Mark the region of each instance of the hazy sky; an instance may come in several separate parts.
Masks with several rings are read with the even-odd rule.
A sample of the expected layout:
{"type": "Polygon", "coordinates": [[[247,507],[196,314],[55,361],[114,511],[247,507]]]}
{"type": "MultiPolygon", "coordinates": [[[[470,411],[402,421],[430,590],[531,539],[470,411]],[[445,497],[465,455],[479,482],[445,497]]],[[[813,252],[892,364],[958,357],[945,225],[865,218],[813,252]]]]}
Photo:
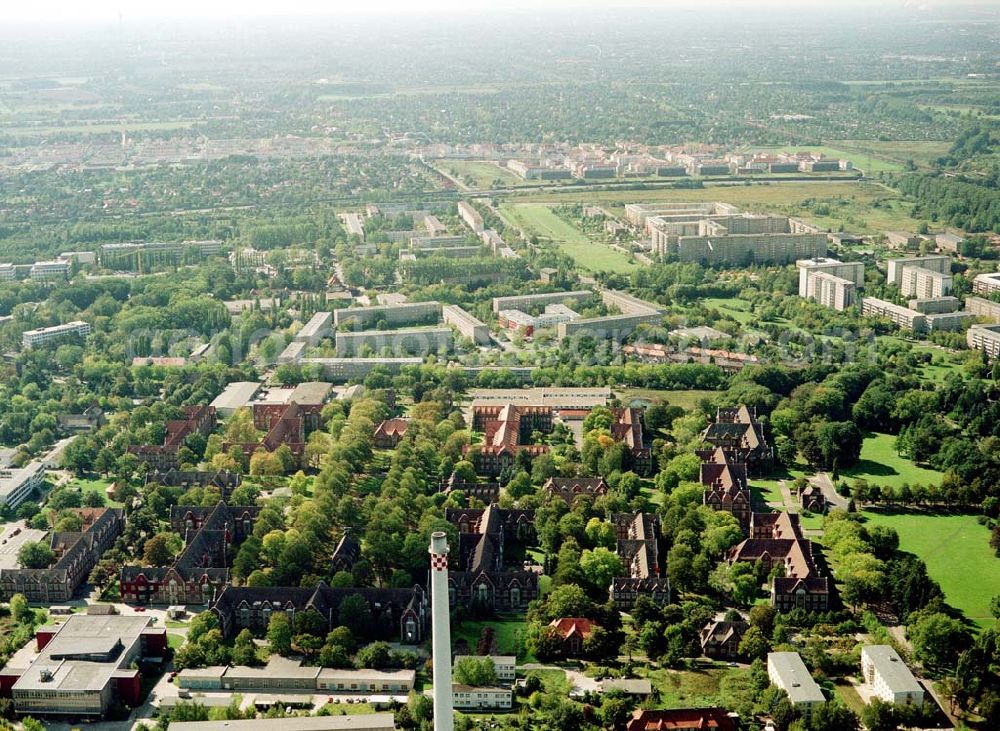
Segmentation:
{"type": "MultiPolygon", "coordinates": [[[[480,12],[488,10],[558,10],[578,8],[605,9],[634,7],[661,8],[676,6],[724,7],[728,5],[746,8],[763,7],[785,7],[799,10],[805,5],[836,8],[851,5],[900,7],[943,6],[956,4],[956,0],[360,0],[212,0],[14,0],[4,4],[2,22],[19,21],[50,22],[88,20],[94,22],[116,21],[120,12],[125,19],[165,17],[213,18],[294,15],[461,13],[480,12]]],[[[1000,5],[1000,0],[961,0],[961,4],[1000,5]]]]}

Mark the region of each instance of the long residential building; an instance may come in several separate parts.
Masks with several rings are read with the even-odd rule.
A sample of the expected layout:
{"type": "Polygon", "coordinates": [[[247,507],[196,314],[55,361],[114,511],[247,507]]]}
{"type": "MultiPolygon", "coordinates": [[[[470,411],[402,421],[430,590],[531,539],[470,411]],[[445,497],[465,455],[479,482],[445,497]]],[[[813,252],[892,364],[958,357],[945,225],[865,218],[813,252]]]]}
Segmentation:
{"type": "Polygon", "coordinates": [[[75,337],[83,338],[91,334],[91,327],[89,323],[81,321],[74,321],[64,324],[25,331],[22,334],[22,345],[26,350],[52,341],[75,337]]]}
{"type": "Polygon", "coordinates": [[[393,354],[402,355],[424,355],[452,350],[454,335],[450,327],[428,327],[393,330],[371,330],[352,332],[337,332],[335,336],[336,350],[337,354],[345,357],[355,355],[367,348],[373,354],[378,354],[387,349],[393,354]]]}
{"type": "Polygon", "coordinates": [[[924,699],[924,690],[894,648],[888,645],[867,645],[861,649],[861,663],[862,673],[865,683],[871,687],[874,696],[886,703],[894,705],[922,707],[924,699]]]}
{"type": "Polygon", "coordinates": [[[767,661],[768,676],[772,684],[786,692],[792,705],[807,717],[811,715],[813,708],[827,701],[822,691],[807,669],[798,653],[792,652],[773,652],[768,654],[767,661]]]}
{"type": "Polygon", "coordinates": [[[317,345],[321,339],[330,337],[332,333],[331,323],[333,322],[334,316],[332,312],[317,312],[311,318],[299,331],[294,338],[295,341],[305,343],[310,347],[317,345]]]}
{"type": "Polygon", "coordinates": [[[423,363],[423,359],[419,357],[357,358],[317,357],[315,358],[302,358],[300,362],[304,365],[317,365],[323,368],[324,376],[332,382],[340,382],[364,379],[377,369],[381,369],[390,374],[399,373],[400,369],[407,366],[418,366],[423,363]]]}
{"type": "Polygon", "coordinates": [[[29,277],[34,280],[46,281],[66,279],[69,272],[70,262],[62,260],[56,260],[52,261],[43,261],[35,262],[31,267],[29,271],[29,277]]]}
{"type": "Polygon", "coordinates": [[[967,310],[976,316],[986,318],[995,323],[1000,323],[1000,302],[996,302],[979,297],[970,296],[965,299],[965,306],[967,310]]]}
{"type": "Polygon", "coordinates": [[[415,670],[342,669],[311,666],[303,666],[300,660],[294,660],[272,655],[265,667],[221,666],[181,670],[177,678],[178,685],[181,689],[240,692],[246,691],[291,692],[312,691],[320,693],[348,693],[355,694],[382,693],[406,695],[414,688],[415,670]]]}
{"type": "MultiPolygon", "coordinates": [[[[279,724],[282,731],[392,731],[397,728],[394,719],[394,714],[390,712],[369,714],[355,714],[340,716],[298,716],[281,718],[279,724]]],[[[275,719],[262,718],[255,719],[212,721],[172,722],[169,731],[274,731],[275,719]]]]}
{"type": "Polygon", "coordinates": [[[442,310],[442,315],[445,323],[452,326],[463,336],[470,339],[477,345],[490,345],[490,331],[488,326],[462,308],[456,305],[443,305],[442,310]]]}
{"type": "Polygon", "coordinates": [[[902,266],[900,291],[903,296],[923,299],[943,297],[950,294],[953,280],[951,274],[937,271],[920,266],[902,266]]]}
{"type": "Polygon", "coordinates": [[[799,297],[813,299],[825,306],[840,310],[849,308],[855,302],[855,289],[864,286],[864,264],[860,262],[841,262],[835,259],[821,257],[812,259],[799,260],[795,263],[799,270],[799,297]]]}
{"type": "Polygon", "coordinates": [[[984,295],[1000,292],[1000,273],[983,273],[974,277],[973,282],[973,293],[984,295]]]}
{"type": "Polygon", "coordinates": [[[671,223],[677,221],[699,220],[706,217],[735,215],[739,212],[738,208],[730,204],[718,202],[678,202],[674,203],[628,204],[625,207],[625,218],[631,225],[644,230],[646,234],[651,234],[651,224],[647,222],[654,218],[658,218],[664,223],[671,223]]]}
{"type": "Polygon", "coordinates": [[[459,215],[469,228],[479,235],[484,229],[484,222],[481,215],[469,202],[461,201],[457,205],[459,215]]]}
{"type": "Polygon", "coordinates": [[[900,328],[913,330],[915,332],[923,332],[927,325],[927,315],[881,299],[870,297],[865,297],[861,299],[863,316],[887,318],[900,328]]]}
{"type": "Polygon", "coordinates": [[[977,325],[971,326],[967,332],[967,344],[970,349],[985,352],[988,357],[993,360],[1000,359],[1000,324],[996,325],[977,325]]]}
{"type": "Polygon", "coordinates": [[[498,313],[502,310],[528,310],[541,308],[548,304],[570,302],[574,305],[579,305],[588,302],[595,294],[590,290],[577,290],[569,291],[523,295],[518,295],[492,298],[492,308],[494,313],[498,313]]]}
{"type": "Polygon", "coordinates": [[[333,326],[338,329],[341,325],[349,325],[354,328],[361,329],[374,325],[381,321],[388,327],[407,325],[432,324],[437,322],[441,311],[441,303],[434,301],[429,301],[392,305],[380,305],[365,307],[339,309],[333,311],[333,326]]]}

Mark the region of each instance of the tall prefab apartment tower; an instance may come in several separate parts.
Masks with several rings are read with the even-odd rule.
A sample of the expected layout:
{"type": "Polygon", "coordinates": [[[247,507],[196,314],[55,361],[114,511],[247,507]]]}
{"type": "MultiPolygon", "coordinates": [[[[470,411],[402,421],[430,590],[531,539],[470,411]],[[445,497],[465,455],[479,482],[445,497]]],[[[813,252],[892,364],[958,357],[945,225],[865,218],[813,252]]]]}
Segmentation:
{"type": "Polygon", "coordinates": [[[429,548],[431,567],[432,648],[434,731],[454,731],[453,697],[451,669],[450,616],[448,581],[448,545],[446,535],[443,531],[437,531],[432,534],[429,548]]]}

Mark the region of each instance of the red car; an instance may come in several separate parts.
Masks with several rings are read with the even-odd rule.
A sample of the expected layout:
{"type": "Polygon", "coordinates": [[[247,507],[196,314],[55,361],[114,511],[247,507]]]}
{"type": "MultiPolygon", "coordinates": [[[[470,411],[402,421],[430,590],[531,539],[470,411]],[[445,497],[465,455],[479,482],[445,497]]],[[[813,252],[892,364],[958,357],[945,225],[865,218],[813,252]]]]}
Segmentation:
{"type": "Polygon", "coordinates": [[[140,612],[145,612],[146,608],[143,606],[136,606],[133,611],[140,612]]]}

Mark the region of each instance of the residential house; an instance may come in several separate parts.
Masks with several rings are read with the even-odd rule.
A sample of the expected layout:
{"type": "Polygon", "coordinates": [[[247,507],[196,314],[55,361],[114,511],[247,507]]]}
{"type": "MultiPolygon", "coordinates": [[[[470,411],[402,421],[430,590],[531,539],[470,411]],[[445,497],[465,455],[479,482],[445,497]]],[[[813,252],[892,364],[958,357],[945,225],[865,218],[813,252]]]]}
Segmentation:
{"type": "Polygon", "coordinates": [[[584,653],[584,643],[598,625],[587,618],[568,618],[562,617],[551,621],[549,625],[562,639],[562,654],[567,657],[581,657],[584,653]]]}
{"type": "Polygon", "coordinates": [[[739,645],[749,625],[742,621],[731,621],[713,620],[702,629],[700,635],[700,641],[702,649],[704,655],[712,659],[727,660],[735,659],[740,656],[739,645]]]}
{"type": "Polygon", "coordinates": [[[410,420],[405,418],[393,418],[380,422],[374,431],[374,447],[382,449],[394,449],[405,436],[408,430],[410,424],[410,420]]]}
{"type": "Polygon", "coordinates": [[[79,413],[69,413],[57,415],[57,426],[60,431],[73,434],[93,431],[104,426],[107,422],[104,412],[98,404],[93,404],[79,413]]]}

